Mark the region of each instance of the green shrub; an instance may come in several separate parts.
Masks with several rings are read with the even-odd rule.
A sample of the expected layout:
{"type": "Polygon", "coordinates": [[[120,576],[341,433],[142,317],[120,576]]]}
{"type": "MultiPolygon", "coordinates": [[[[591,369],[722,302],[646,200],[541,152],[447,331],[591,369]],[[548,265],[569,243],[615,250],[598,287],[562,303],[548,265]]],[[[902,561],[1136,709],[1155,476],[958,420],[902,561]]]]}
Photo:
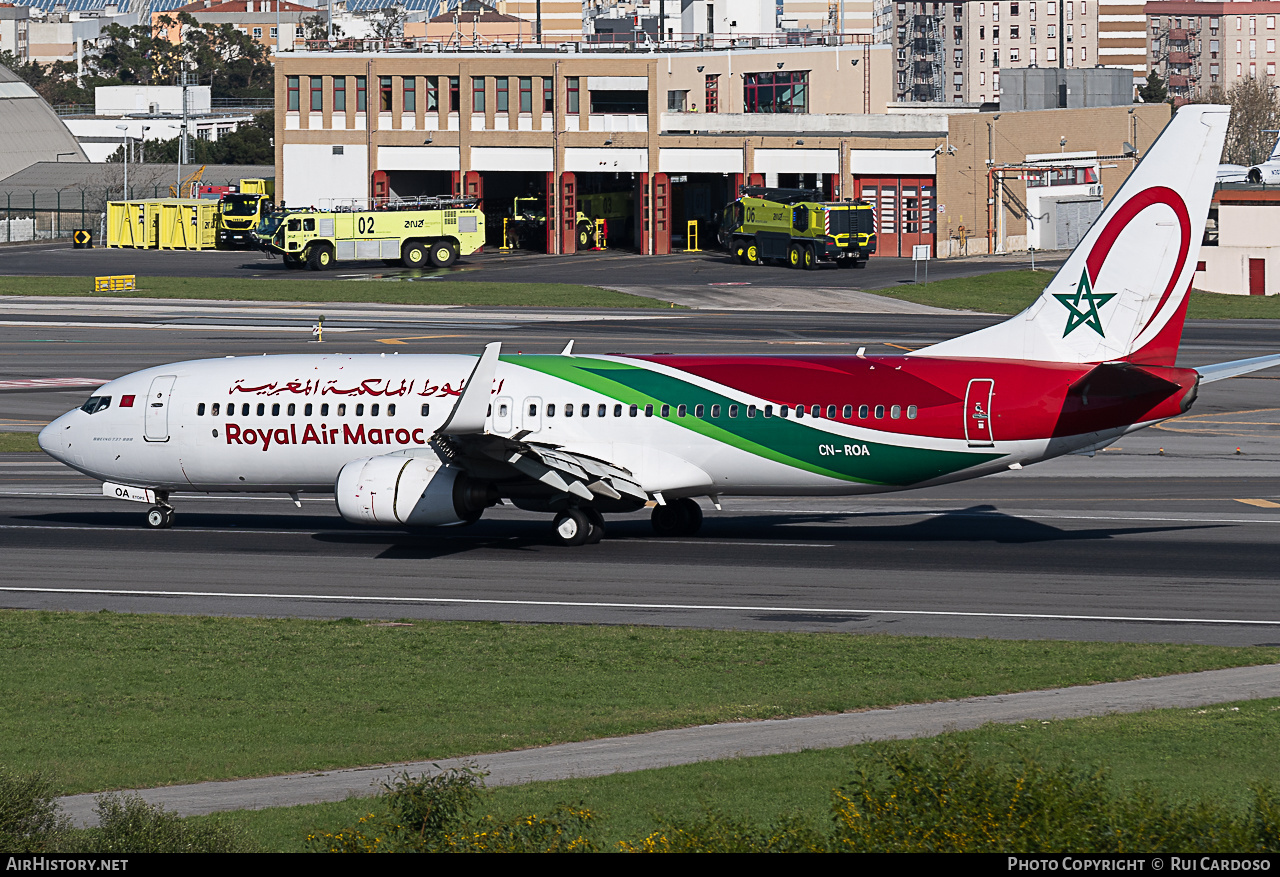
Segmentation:
{"type": "Polygon", "coordinates": [[[148,805],[139,795],[124,796],[113,793],[96,797],[96,807],[100,826],[84,831],[76,844],[84,850],[102,854],[126,853],[246,852],[254,847],[239,831],[219,822],[191,823],[157,805],[148,805]]]}
{"type": "Polygon", "coordinates": [[[56,802],[57,793],[50,778],[41,772],[20,776],[0,769],[0,853],[43,853],[59,851],[65,844],[70,825],[69,820],[59,812],[56,802]]]}
{"type": "Polygon", "coordinates": [[[385,794],[378,798],[378,809],[360,818],[356,825],[335,831],[311,833],[307,839],[311,850],[326,852],[557,852],[594,851],[598,848],[586,835],[595,816],[584,808],[558,807],[550,817],[528,816],[503,822],[487,815],[474,821],[470,815],[482,798],[485,773],[469,765],[414,779],[405,772],[390,784],[384,784],[385,794]]]}

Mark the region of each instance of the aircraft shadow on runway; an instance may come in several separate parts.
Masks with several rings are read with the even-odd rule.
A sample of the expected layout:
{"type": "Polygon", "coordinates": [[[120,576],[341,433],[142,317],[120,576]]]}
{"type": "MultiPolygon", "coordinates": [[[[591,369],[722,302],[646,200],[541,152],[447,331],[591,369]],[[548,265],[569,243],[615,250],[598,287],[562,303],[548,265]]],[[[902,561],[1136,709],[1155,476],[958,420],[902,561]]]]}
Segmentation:
{"type": "MultiPolygon", "coordinates": [[[[660,540],[668,550],[672,542],[684,542],[695,548],[700,542],[739,543],[744,548],[783,541],[790,543],[857,544],[888,543],[944,546],[948,543],[1030,544],[1069,541],[1109,540],[1118,537],[1218,528],[1225,525],[1188,523],[1153,526],[1110,525],[1067,530],[1036,520],[1002,513],[989,504],[936,512],[922,519],[919,512],[905,511],[838,514],[808,512],[707,516],[699,536],[660,540]]],[[[296,531],[325,546],[372,549],[382,559],[431,559],[488,549],[510,552],[554,549],[548,521],[541,518],[483,520],[472,526],[411,533],[394,530],[362,529],[335,516],[303,514],[223,514],[184,512],[169,533],[177,536],[212,532],[238,531],[250,536],[260,532],[296,531]]],[[[10,515],[6,520],[15,524],[136,529],[148,533],[137,512],[128,511],[10,515]]],[[[627,549],[654,545],[656,538],[646,517],[610,518],[604,548],[627,549]]],[[[594,553],[594,545],[572,550],[594,553]]]]}

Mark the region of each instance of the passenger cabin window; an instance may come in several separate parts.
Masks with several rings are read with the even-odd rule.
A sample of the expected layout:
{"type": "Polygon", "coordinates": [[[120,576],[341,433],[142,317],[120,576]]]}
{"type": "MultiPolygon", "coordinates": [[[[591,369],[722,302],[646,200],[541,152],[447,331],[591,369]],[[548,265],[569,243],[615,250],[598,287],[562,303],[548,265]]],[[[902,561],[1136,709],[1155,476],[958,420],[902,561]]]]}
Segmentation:
{"type": "Polygon", "coordinates": [[[393,403],[388,403],[387,408],[386,414],[390,417],[394,417],[396,413],[396,405],[393,403]]]}
{"type": "Polygon", "coordinates": [[[82,410],[91,415],[106,409],[110,406],[111,400],[111,396],[92,396],[81,406],[82,410]]]}
{"type": "Polygon", "coordinates": [[[257,406],[257,416],[265,416],[265,403],[259,403],[257,406]]]}
{"type": "Polygon", "coordinates": [[[638,405],[632,404],[629,409],[629,417],[636,417],[638,414],[638,405]]]}
{"type": "Polygon", "coordinates": [[[667,404],[663,404],[661,407],[661,416],[665,418],[670,416],[670,406],[667,404]]]}
{"type": "Polygon", "coordinates": [[[220,411],[220,403],[213,403],[211,410],[211,416],[218,416],[220,411]]]}
{"type": "MultiPolygon", "coordinates": [[[[430,412],[430,407],[429,403],[423,403],[421,406],[421,416],[425,417],[429,416],[430,412]]],[[[326,409],[327,409],[327,406],[321,406],[326,409]]],[[[324,410],[322,413],[326,413],[324,410]]]]}
{"type": "Polygon", "coordinates": [[[346,404],[338,404],[336,408],[336,412],[337,416],[345,416],[346,412],[346,404]]]}
{"type": "Polygon", "coordinates": [[[250,412],[250,403],[243,403],[241,407],[241,416],[245,417],[249,416],[250,412]]]}
{"type": "Polygon", "coordinates": [[[654,412],[654,406],[651,404],[646,404],[644,412],[646,417],[652,417],[654,412]]]}
{"type": "Polygon", "coordinates": [[[197,416],[204,416],[206,407],[205,403],[199,403],[197,407],[197,416]]]}
{"type": "Polygon", "coordinates": [[[291,417],[296,415],[296,406],[294,403],[290,403],[287,407],[287,415],[291,417]]]}
{"type": "Polygon", "coordinates": [[[355,408],[355,416],[359,417],[364,415],[364,403],[358,403],[355,408]]]}
{"type": "Polygon", "coordinates": [[[379,404],[372,404],[371,407],[370,414],[375,417],[379,415],[379,404]]]}
{"type": "Polygon", "coordinates": [[[313,403],[307,403],[304,407],[304,416],[308,417],[312,416],[313,412],[313,403]]]}
{"type": "Polygon", "coordinates": [[[574,407],[571,403],[564,406],[564,417],[572,417],[574,414],[574,407]]]}
{"type": "Polygon", "coordinates": [[[735,404],[728,407],[728,416],[731,418],[735,418],[738,416],[739,406],[735,404]]]}
{"type": "Polygon", "coordinates": [[[272,416],[280,416],[281,407],[279,403],[274,403],[272,406],[272,416]]]}

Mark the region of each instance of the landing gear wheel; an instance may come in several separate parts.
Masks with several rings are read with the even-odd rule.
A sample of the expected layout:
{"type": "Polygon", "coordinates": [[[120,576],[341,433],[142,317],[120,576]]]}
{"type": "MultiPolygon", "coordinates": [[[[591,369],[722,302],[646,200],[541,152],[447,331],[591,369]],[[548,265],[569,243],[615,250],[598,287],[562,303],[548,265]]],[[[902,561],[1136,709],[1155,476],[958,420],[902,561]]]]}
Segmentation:
{"type": "Polygon", "coordinates": [[[664,506],[656,506],[653,510],[651,519],[655,532],[660,536],[691,536],[696,534],[701,526],[703,518],[702,512],[697,502],[690,498],[682,498],[668,503],[664,506]]]}
{"type": "Polygon", "coordinates": [[[560,545],[567,547],[576,547],[585,544],[591,535],[592,526],[587,514],[580,509],[573,508],[564,511],[557,515],[554,521],[554,532],[556,540],[560,545]]]}
{"type": "Polygon", "coordinates": [[[600,512],[593,508],[587,508],[582,510],[586,513],[590,523],[590,532],[584,544],[597,544],[602,540],[605,534],[605,525],[604,520],[600,512]]]}
{"type": "Polygon", "coordinates": [[[332,247],[327,244],[317,244],[310,249],[307,259],[307,264],[310,269],[316,271],[326,270],[333,266],[334,258],[334,252],[332,247]]]}
{"type": "Polygon", "coordinates": [[[458,258],[458,249],[449,241],[438,241],[430,245],[429,255],[431,263],[438,268],[446,268],[452,265],[458,258]]]}
{"type": "Polygon", "coordinates": [[[174,519],[174,509],[161,506],[154,506],[148,510],[146,520],[148,527],[152,529],[167,529],[171,527],[174,519]]]}
{"type": "Polygon", "coordinates": [[[803,265],[805,248],[800,244],[791,244],[788,251],[788,267],[793,268],[798,268],[803,265]]]}
{"type": "Polygon", "coordinates": [[[427,249],[419,242],[407,242],[402,249],[402,261],[405,266],[409,268],[420,268],[426,266],[428,259],[427,249]]]}
{"type": "Polygon", "coordinates": [[[577,229],[577,250],[586,250],[591,248],[592,242],[591,225],[587,222],[583,221],[578,224],[577,229]]]}

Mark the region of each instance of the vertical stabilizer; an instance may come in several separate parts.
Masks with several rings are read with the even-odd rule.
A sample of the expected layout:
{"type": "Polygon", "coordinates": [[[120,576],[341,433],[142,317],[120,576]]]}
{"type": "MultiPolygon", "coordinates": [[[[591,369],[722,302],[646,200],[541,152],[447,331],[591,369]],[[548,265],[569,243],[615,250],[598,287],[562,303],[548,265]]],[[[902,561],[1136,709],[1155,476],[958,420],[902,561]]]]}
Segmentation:
{"type": "Polygon", "coordinates": [[[1037,300],[1027,310],[1003,323],[917,351],[912,355],[996,358],[1088,363],[1126,359],[1140,351],[1158,349],[1167,357],[1173,323],[1180,320],[1194,273],[1231,110],[1227,106],[1189,105],[1180,109],[1037,300]]]}

